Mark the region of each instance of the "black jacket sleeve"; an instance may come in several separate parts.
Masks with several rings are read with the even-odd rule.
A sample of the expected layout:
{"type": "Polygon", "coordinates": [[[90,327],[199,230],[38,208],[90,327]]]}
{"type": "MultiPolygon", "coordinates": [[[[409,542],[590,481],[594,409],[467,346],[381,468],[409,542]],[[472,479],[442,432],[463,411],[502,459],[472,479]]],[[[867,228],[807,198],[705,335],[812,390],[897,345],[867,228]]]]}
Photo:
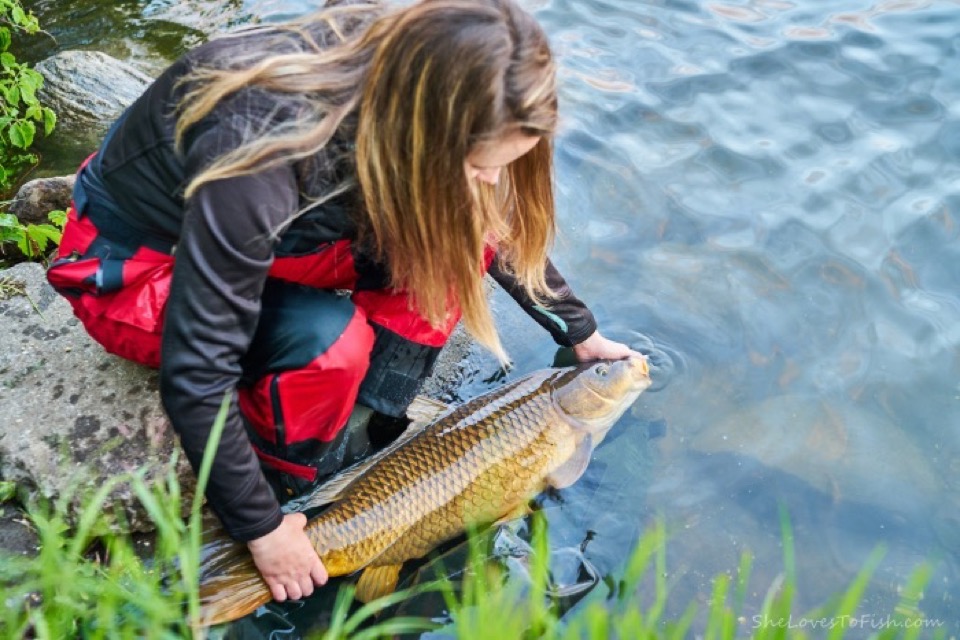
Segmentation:
{"type": "Polygon", "coordinates": [[[499,284],[518,302],[522,309],[549,332],[557,344],[568,347],[581,343],[596,331],[597,325],[593,315],[584,303],[574,295],[568,284],[549,259],[546,266],[546,282],[556,296],[546,308],[535,303],[526,293],[513,274],[503,268],[497,255],[490,267],[489,274],[499,284]]]}
{"type": "MultiPolygon", "coordinates": [[[[192,465],[198,472],[210,433],[225,395],[231,396],[229,411],[206,490],[208,501],[229,534],[240,541],[250,541],[279,527],[282,516],[277,500],[263,475],[238,411],[236,391],[241,372],[240,359],[250,345],[260,312],[260,298],[273,254],[273,231],[296,210],[298,190],[292,169],[281,167],[256,174],[208,183],[187,201],[181,236],[178,244],[162,342],[160,390],[162,401],[192,465]]],[[[214,127],[191,145],[187,155],[187,175],[193,175],[210,157],[237,142],[221,127],[214,127]]]]}

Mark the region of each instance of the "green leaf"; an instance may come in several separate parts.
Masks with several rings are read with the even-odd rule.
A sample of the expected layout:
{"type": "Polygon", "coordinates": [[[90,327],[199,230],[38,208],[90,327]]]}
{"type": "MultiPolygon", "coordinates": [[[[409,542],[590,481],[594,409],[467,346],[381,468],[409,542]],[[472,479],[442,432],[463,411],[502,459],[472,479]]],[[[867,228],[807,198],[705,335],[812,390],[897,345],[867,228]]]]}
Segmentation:
{"type": "Polygon", "coordinates": [[[47,107],[42,107],[43,115],[44,131],[45,135],[49,135],[54,130],[57,120],[56,113],[51,109],[47,107]]]}
{"type": "Polygon", "coordinates": [[[0,26],[0,52],[4,52],[8,49],[10,45],[12,40],[9,28],[0,26]]]}
{"type": "Polygon", "coordinates": [[[59,243],[61,239],[62,233],[60,229],[48,224],[40,224],[36,225],[32,224],[27,226],[27,233],[43,250],[49,242],[59,243]]]}
{"type": "Polygon", "coordinates": [[[0,481],[0,503],[12,500],[16,495],[17,486],[15,482],[9,481],[0,481]]]}
{"type": "Polygon", "coordinates": [[[19,121],[12,124],[10,128],[10,138],[14,146],[25,149],[32,145],[36,129],[34,123],[27,121],[19,121]]]}
{"type": "Polygon", "coordinates": [[[33,105],[37,103],[37,100],[35,96],[36,88],[33,79],[28,76],[21,75],[19,84],[20,88],[21,99],[25,104],[33,105]]]}
{"type": "Polygon", "coordinates": [[[23,229],[17,228],[0,227],[0,243],[14,243],[19,244],[24,237],[24,233],[23,229]]]}
{"type": "Polygon", "coordinates": [[[18,85],[12,85],[5,88],[3,92],[3,96],[7,103],[7,110],[19,104],[20,100],[20,90],[18,85]]]}
{"type": "Polygon", "coordinates": [[[40,73],[33,69],[25,66],[21,66],[20,73],[20,83],[22,87],[28,87],[34,91],[42,87],[44,81],[43,77],[40,73]]]}
{"type": "Polygon", "coordinates": [[[53,210],[48,213],[48,217],[49,221],[61,229],[63,228],[66,222],[67,218],[67,212],[63,210],[53,210]]]}
{"type": "Polygon", "coordinates": [[[32,248],[31,244],[27,235],[25,232],[21,232],[17,238],[16,241],[17,246],[21,253],[31,258],[35,256],[36,252],[32,248]]]}
{"type": "Polygon", "coordinates": [[[28,107],[24,115],[27,118],[38,121],[42,121],[42,110],[39,104],[34,104],[28,107]]]}
{"type": "Polygon", "coordinates": [[[21,26],[27,24],[27,16],[22,7],[15,5],[12,9],[12,17],[14,24],[21,25],[21,26]]]}
{"type": "Polygon", "coordinates": [[[55,243],[59,243],[62,233],[57,229],[48,224],[35,225],[31,224],[26,227],[25,237],[18,245],[22,252],[29,257],[35,257],[43,253],[47,248],[51,241],[55,243]]]}
{"type": "Polygon", "coordinates": [[[9,140],[14,147],[25,148],[25,139],[20,128],[20,122],[13,122],[10,126],[8,133],[9,140]]]}
{"type": "Polygon", "coordinates": [[[0,213],[0,229],[7,228],[23,228],[19,220],[15,215],[8,213],[0,213]]]}
{"type": "Polygon", "coordinates": [[[20,22],[20,27],[29,34],[33,34],[39,31],[39,22],[36,16],[31,13],[24,13],[24,19],[20,22]]]}

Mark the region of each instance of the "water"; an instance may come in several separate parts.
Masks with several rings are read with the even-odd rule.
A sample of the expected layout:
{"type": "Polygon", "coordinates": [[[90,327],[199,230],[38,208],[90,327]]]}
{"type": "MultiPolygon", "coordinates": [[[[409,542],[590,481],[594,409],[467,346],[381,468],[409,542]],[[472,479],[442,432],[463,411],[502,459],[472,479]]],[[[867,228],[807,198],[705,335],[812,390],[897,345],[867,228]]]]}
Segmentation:
{"type": "MultiPolygon", "coordinates": [[[[558,563],[570,563],[571,552],[602,577],[616,575],[641,532],[662,517],[670,533],[667,562],[674,617],[691,601],[706,602],[718,572],[734,574],[741,552],[756,556],[745,608],[745,635],[768,587],[783,569],[779,509],[789,513],[797,549],[798,615],[848,584],[874,547],[883,544],[887,551],[858,613],[885,617],[916,564],[928,559],[935,568],[919,609],[955,634],[959,631],[960,475],[960,293],[960,3],[954,1],[758,0],[725,3],[688,0],[528,0],[527,5],[547,28],[560,63],[562,127],[556,143],[560,231],[554,259],[596,313],[605,334],[651,352],[657,383],[611,433],[580,483],[542,501],[558,563]]],[[[148,67],[199,40],[203,26],[293,16],[314,6],[300,0],[221,3],[96,2],[34,3],[60,44],[118,52],[148,67]]],[[[551,363],[555,346],[505,295],[494,299],[516,375],[551,363]]],[[[232,630],[234,638],[295,634],[321,619],[329,603],[320,596],[302,606],[273,607],[232,630]]],[[[477,353],[468,364],[460,398],[496,385],[493,359],[477,353]]],[[[73,166],[82,154],[52,148],[44,158],[49,167],[73,166]]],[[[604,598],[608,589],[601,579],[583,598],[604,598]]]]}

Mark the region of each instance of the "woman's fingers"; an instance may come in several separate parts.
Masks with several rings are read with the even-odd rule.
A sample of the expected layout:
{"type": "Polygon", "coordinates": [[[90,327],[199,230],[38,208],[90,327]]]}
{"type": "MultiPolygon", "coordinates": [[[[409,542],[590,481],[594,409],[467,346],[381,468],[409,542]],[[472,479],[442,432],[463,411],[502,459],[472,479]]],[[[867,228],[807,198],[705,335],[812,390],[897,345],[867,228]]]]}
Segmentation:
{"type": "Polygon", "coordinates": [[[307,520],[303,513],[286,514],[277,529],[258,539],[248,542],[248,546],[258,569],[276,601],[281,602],[290,599],[296,600],[312,594],[316,585],[326,584],[328,574],[304,530],[307,520]]]}

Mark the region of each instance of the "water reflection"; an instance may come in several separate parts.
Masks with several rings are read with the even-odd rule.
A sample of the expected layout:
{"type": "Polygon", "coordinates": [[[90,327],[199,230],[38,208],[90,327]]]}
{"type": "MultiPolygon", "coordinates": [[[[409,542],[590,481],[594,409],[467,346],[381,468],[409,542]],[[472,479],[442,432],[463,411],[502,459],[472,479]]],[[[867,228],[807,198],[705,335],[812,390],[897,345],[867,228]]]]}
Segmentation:
{"type": "MultiPolygon", "coordinates": [[[[528,0],[549,31],[560,63],[562,126],[556,145],[560,236],[554,258],[580,294],[591,303],[606,333],[650,353],[657,382],[607,438],[580,483],[540,501],[549,521],[558,589],[603,591],[651,519],[662,516],[671,535],[667,561],[677,616],[690,601],[706,602],[716,573],[733,571],[744,551],[756,557],[744,615],[751,615],[783,568],[779,508],[785,505],[796,533],[801,610],[848,584],[876,544],[888,549],[862,607],[878,615],[889,611],[916,563],[929,558],[936,566],[920,609],[958,631],[960,528],[960,164],[960,4],[946,1],[862,1],[528,0]]],[[[101,48],[90,34],[113,34],[103,47],[138,58],[137,47],[167,55],[173,33],[189,44],[192,20],[149,20],[174,8],[169,2],[127,3],[115,8],[75,0],[65,5],[39,2],[41,21],[65,45],[101,48]]],[[[549,364],[555,347],[504,295],[493,300],[517,374],[549,364]]],[[[260,619],[280,631],[290,619],[300,631],[325,615],[333,601],[321,594],[301,609],[273,608],[260,619]]],[[[310,10],[309,0],[249,0],[222,9],[270,20],[310,10]]],[[[477,353],[465,368],[464,398],[498,383],[493,359],[477,353]]]]}

